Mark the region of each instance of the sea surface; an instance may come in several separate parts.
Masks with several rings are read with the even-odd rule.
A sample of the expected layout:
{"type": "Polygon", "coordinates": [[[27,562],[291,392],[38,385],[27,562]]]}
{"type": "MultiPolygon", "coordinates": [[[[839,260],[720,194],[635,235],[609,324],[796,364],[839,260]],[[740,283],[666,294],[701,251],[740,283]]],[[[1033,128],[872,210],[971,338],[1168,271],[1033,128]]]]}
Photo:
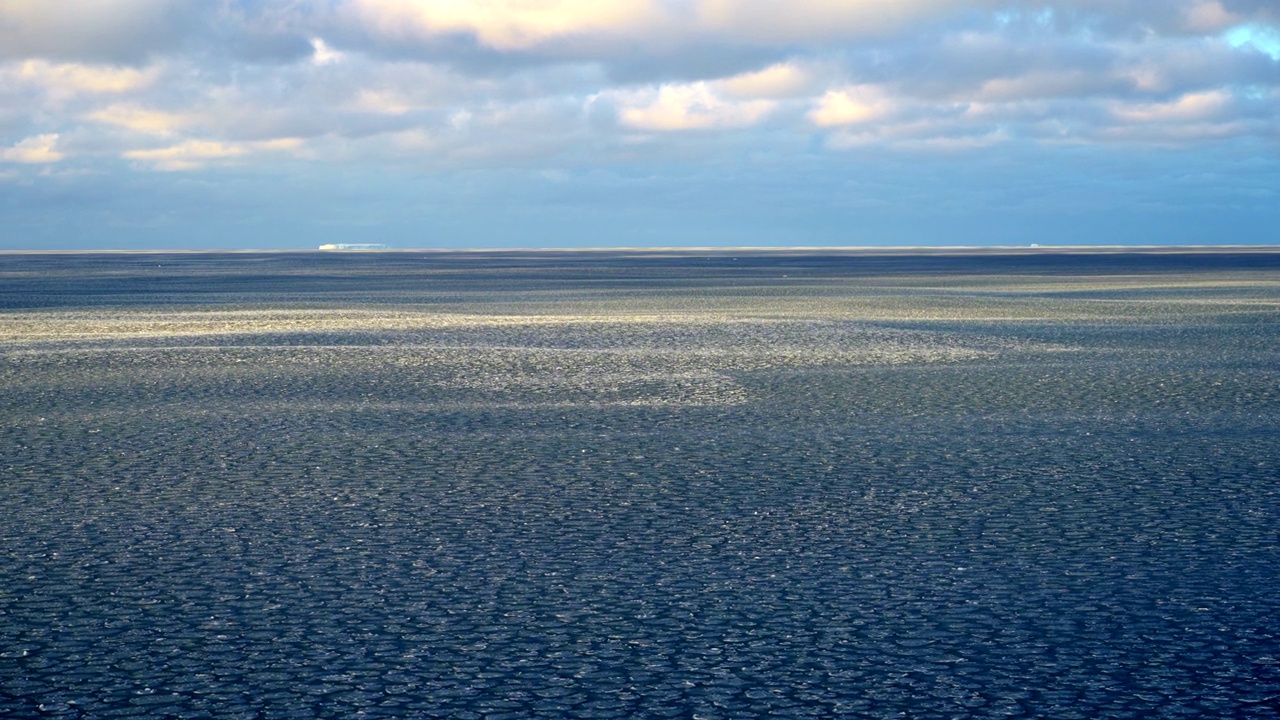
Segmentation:
{"type": "Polygon", "coordinates": [[[9,718],[790,718],[1280,718],[1280,252],[795,253],[730,251],[702,252],[16,254],[0,256],[0,717],[9,718]]]}

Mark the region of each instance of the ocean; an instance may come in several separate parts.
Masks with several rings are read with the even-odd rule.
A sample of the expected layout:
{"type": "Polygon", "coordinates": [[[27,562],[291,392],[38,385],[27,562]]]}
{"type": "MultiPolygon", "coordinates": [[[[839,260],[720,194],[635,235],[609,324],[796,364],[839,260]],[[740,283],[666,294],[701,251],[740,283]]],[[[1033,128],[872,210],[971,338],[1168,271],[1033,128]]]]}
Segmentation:
{"type": "Polygon", "coordinates": [[[1279,718],[1280,706],[1280,252],[1260,250],[1111,251],[666,251],[30,254],[0,255],[0,716],[7,718],[626,718],[854,717],[859,718],[1279,718]]]}

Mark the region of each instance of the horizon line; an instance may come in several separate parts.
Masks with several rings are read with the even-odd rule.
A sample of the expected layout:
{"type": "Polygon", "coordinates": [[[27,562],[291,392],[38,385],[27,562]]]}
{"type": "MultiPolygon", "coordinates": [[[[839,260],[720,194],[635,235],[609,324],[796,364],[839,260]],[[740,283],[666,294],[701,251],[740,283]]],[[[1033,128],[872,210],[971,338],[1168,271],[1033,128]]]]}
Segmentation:
{"type": "Polygon", "coordinates": [[[842,252],[864,254],[944,253],[1029,254],[1071,252],[1130,252],[1153,253],[1248,251],[1261,252],[1280,252],[1280,243],[1250,244],[1227,244],[1131,245],[1108,244],[1054,245],[1050,244],[996,245],[890,245],[734,246],[597,246],[583,247],[563,246],[541,247],[390,247],[372,249],[268,248],[162,248],[148,249],[126,248],[82,249],[0,249],[0,255],[155,254],[322,254],[331,255],[480,253],[485,254],[510,253],[597,253],[620,252],[651,253],[731,253],[842,252]]]}

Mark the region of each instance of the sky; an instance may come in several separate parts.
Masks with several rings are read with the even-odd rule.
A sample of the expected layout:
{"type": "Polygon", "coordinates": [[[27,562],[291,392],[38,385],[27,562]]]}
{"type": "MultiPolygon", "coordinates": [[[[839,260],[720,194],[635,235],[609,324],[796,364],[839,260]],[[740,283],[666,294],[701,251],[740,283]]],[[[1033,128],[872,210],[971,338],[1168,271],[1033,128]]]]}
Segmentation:
{"type": "Polygon", "coordinates": [[[0,249],[310,249],[324,243],[383,243],[398,248],[538,247],[1189,244],[1280,244],[1280,0],[1256,0],[208,0],[0,0],[0,249]]]}

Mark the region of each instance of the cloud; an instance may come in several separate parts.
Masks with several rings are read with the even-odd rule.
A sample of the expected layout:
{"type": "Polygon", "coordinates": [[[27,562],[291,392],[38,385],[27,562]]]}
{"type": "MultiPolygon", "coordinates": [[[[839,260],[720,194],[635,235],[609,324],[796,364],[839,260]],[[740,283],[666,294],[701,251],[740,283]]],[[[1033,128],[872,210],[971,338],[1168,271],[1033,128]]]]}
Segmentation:
{"type": "Polygon", "coordinates": [[[150,110],[132,105],[112,105],[87,114],[87,118],[94,121],[123,127],[137,132],[156,135],[169,135],[193,123],[193,115],[150,110]]]}
{"type": "Polygon", "coordinates": [[[16,73],[17,79],[40,87],[50,92],[63,95],[73,93],[118,94],[141,90],[153,84],[158,74],[155,68],[141,69],[108,65],[89,65],[81,63],[51,63],[44,60],[34,59],[21,62],[16,73]]]}
{"type": "Polygon", "coordinates": [[[340,62],[344,59],[344,54],[335,50],[331,47],[321,38],[315,37],[310,40],[312,51],[311,62],[316,65],[327,65],[340,62]]]}
{"type": "Polygon", "coordinates": [[[1232,96],[1225,91],[1216,90],[1207,92],[1188,93],[1170,102],[1136,104],[1132,103],[1118,104],[1114,110],[1116,116],[1125,121],[1139,123],[1178,121],[1202,121],[1221,116],[1232,100],[1232,96]]]}
{"type": "Polygon", "coordinates": [[[707,82],[685,84],[665,84],[657,88],[648,88],[611,93],[608,97],[616,103],[619,122],[626,127],[641,130],[666,131],[723,128],[741,128],[755,125],[777,106],[774,102],[766,100],[731,100],[721,97],[707,82]]]}
{"type": "Polygon", "coordinates": [[[1239,16],[1226,9],[1219,0],[1201,0],[1186,7],[1184,11],[1184,25],[1190,31],[1207,33],[1219,31],[1239,21],[1239,16]]]}
{"type": "Polygon", "coordinates": [[[934,20],[960,11],[995,7],[1000,3],[983,0],[860,0],[853,2],[846,0],[791,0],[782,11],[777,5],[753,0],[701,0],[697,5],[697,17],[700,25],[715,32],[732,36],[750,42],[774,44],[862,38],[887,34],[920,19],[934,20]]]}
{"type": "Polygon", "coordinates": [[[364,90],[359,93],[355,99],[344,106],[352,111],[358,113],[367,113],[383,115],[403,115],[415,109],[419,106],[411,99],[397,92],[388,90],[364,90]]]}
{"type": "Polygon", "coordinates": [[[27,164],[45,164],[58,162],[64,159],[65,155],[56,148],[60,136],[56,133],[50,133],[26,138],[18,142],[11,147],[0,150],[0,160],[11,162],[27,164]]]}
{"type": "Polygon", "coordinates": [[[192,14],[192,4],[173,0],[78,0],[74,3],[51,2],[47,0],[6,0],[0,7],[0,57],[20,58],[35,57],[81,61],[139,62],[152,53],[176,48],[187,30],[183,21],[192,14]]]}
{"type": "Polygon", "coordinates": [[[340,8],[343,16],[359,24],[376,36],[396,41],[430,42],[442,36],[466,35],[482,46],[501,51],[524,50],[560,40],[596,36],[634,36],[661,24],[664,14],[658,4],[645,0],[476,0],[467,3],[454,0],[348,0],[340,8]]]}
{"type": "Polygon", "coordinates": [[[873,85],[860,85],[829,91],[819,98],[808,117],[818,127],[834,127],[865,123],[884,118],[895,110],[895,102],[883,88],[873,85]]]}
{"type": "MultiPolygon", "coordinates": [[[[1082,69],[1040,70],[1009,76],[992,78],[985,81],[978,90],[970,95],[972,99],[982,101],[1003,101],[1063,97],[1081,97],[1096,93],[1106,94],[1120,88],[1121,81],[1105,73],[1092,73],[1082,69]]],[[[1134,78],[1134,84],[1142,83],[1142,78],[1134,78]]]]}
{"type": "Polygon", "coordinates": [[[254,153],[295,150],[302,146],[303,141],[296,138],[281,138],[249,143],[231,143],[203,140],[189,140],[179,144],[161,148],[130,150],[121,154],[123,158],[144,162],[158,171],[178,171],[199,169],[211,162],[238,158],[254,153]]]}
{"type": "Polygon", "coordinates": [[[1234,138],[1276,142],[1280,97],[1280,12],[1267,0],[797,0],[785,8],[749,0],[224,0],[85,0],[76,13],[53,11],[54,3],[21,0],[0,5],[0,71],[0,148],[58,134],[74,151],[73,165],[132,159],[135,171],[274,162],[282,152],[261,144],[281,138],[303,138],[288,156],[314,162],[373,166],[411,164],[421,168],[554,162],[603,166],[657,156],[689,164],[732,151],[760,155],[868,146],[909,150],[987,148],[1023,143],[1145,143],[1142,129],[1163,142],[1195,144],[1234,138]]]}
{"type": "Polygon", "coordinates": [[[817,81],[814,72],[796,60],[773,64],[762,69],[738,74],[716,82],[716,87],[729,97],[753,99],[760,98],[784,98],[799,97],[811,90],[817,81]]]}

